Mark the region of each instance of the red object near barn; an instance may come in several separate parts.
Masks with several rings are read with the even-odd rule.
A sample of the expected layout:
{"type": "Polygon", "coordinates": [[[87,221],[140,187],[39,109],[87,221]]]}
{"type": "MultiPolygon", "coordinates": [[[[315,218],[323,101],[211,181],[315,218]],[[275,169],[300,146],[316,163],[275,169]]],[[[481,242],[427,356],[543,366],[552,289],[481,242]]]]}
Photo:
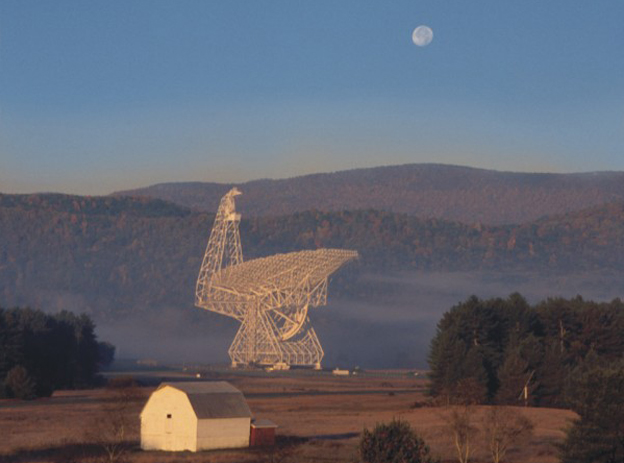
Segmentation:
{"type": "Polygon", "coordinates": [[[253,420],[251,424],[250,445],[251,447],[266,446],[273,446],[275,443],[275,432],[278,425],[267,419],[253,420]]]}

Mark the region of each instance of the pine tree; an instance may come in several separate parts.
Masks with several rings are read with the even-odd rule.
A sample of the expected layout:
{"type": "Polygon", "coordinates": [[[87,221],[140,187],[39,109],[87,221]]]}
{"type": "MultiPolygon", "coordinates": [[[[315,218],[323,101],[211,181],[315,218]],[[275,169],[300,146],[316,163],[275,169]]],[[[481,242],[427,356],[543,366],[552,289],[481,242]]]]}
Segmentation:
{"type": "Polygon", "coordinates": [[[614,365],[593,367],[586,365],[576,368],[568,380],[566,397],[571,407],[579,416],[568,431],[565,441],[561,447],[561,463],[621,463],[624,459],[624,397],[621,393],[624,389],[624,362],[620,362],[614,365]]]}
{"type": "Polygon", "coordinates": [[[513,405],[521,404],[520,397],[525,387],[528,383],[531,374],[529,370],[529,363],[521,356],[520,349],[517,347],[509,350],[505,358],[505,361],[498,371],[499,387],[496,396],[496,402],[500,404],[513,405]]]}

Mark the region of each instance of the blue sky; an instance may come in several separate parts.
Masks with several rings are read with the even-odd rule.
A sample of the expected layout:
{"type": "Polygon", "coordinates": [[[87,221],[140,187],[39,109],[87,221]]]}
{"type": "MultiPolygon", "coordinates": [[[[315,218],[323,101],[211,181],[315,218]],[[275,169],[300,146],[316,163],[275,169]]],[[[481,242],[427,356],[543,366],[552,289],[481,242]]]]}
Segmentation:
{"type": "Polygon", "coordinates": [[[413,162],[438,162],[504,170],[566,172],[624,169],[624,3],[620,0],[538,0],[287,1],[127,0],[91,1],[3,0],[0,4],[0,193],[51,191],[84,194],[99,194],[166,181],[236,181],[413,162]],[[411,30],[424,23],[433,29],[435,39],[425,48],[411,43],[411,30]]]}

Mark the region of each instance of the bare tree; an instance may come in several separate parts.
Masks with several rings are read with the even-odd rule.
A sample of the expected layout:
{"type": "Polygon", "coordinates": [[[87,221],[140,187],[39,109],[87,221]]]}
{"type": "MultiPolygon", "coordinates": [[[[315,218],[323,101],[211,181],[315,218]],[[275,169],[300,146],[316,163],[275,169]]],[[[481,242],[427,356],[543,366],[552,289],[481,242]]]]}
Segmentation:
{"type": "Polygon", "coordinates": [[[522,445],[531,437],[534,427],[533,423],[525,416],[516,409],[508,407],[496,406],[492,406],[486,413],[483,420],[483,431],[493,463],[499,463],[504,460],[508,450],[515,445],[522,445]]]}
{"type": "Polygon", "coordinates": [[[459,463],[468,463],[473,451],[473,444],[479,430],[473,423],[474,405],[461,405],[450,407],[448,414],[444,417],[447,423],[447,427],[452,437],[454,446],[456,449],[459,463]]]}
{"type": "Polygon", "coordinates": [[[107,396],[99,414],[95,416],[94,422],[87,431],[87,439],[100,447],[104,451],[106,463],[122,463],[131,445],[130,438],[133,427],[137,426],[138,419],[137,408],[143,397],[135,382],[130,379],[122,379],[110,382],[107,391],[107,396]]]}
{"type": "Polygon", "coordinates": [[[453,440],[453,444],[456,449],[459,463],[468,463],[474,449],[473,443],[480,430],[474,425],[473,420],[476,405],[483,402],[487,396],[487,389],[476,377],[469,377],[459,380],[452,392],[447,398],[447,403],[454,404],[449,406],[448,411],[444,417],[449,433],[453,440]]]}

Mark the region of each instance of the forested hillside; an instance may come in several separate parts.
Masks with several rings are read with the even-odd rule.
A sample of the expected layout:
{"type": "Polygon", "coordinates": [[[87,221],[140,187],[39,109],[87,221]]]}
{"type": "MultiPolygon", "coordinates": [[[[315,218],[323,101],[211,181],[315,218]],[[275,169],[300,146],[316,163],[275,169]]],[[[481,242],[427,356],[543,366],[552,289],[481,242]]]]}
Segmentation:
{"type": "MultiPolygon", "coordinates": [[[[0,195],[0,303],[6,306],[24,304],[83,310],[98,314],[131,312],[164,305],[175,306],[191,302],[196,276],[212,224],[213,214],[195,212],[163,201],[121,197],[84,197],[57,195],[0,195]]],[[[321,247],[341,247],[359,250],[361,257],[357,267],[367,271],[412,270],[474,271],[479,269],[548,271],[624,269],[624,202],[516,226],[480,226],[430,219],[421,219],[403,214],[372,210],[333,212],[307,211],[286,216],[244,219],[241,226],[244,255],[248,258],[280,252],[321,247]]]]}
{"type": "MultiPolygon", "coordinates": [[[[429,164],[410,165],[380,167],[311,175],[288,179],[251,181],[237,185],[244,194],[238,198],[239,208],[245,216],[281,216],[313,209],[328,211],[375,209],[409,214],[423,218],[433,218],[468,223],[497,224],[524,223],[549,215],[565,213],[624,199],[624,172],[607,172],[572,174],[518,173],[487,170],[456,166],[429,164]]],[[[191,182],[162,184],[116,193],[120,195],[139,195],[167,200],[202,211],[215,212],[220,198],[234,185],[212,183],[191,182]]]]}

